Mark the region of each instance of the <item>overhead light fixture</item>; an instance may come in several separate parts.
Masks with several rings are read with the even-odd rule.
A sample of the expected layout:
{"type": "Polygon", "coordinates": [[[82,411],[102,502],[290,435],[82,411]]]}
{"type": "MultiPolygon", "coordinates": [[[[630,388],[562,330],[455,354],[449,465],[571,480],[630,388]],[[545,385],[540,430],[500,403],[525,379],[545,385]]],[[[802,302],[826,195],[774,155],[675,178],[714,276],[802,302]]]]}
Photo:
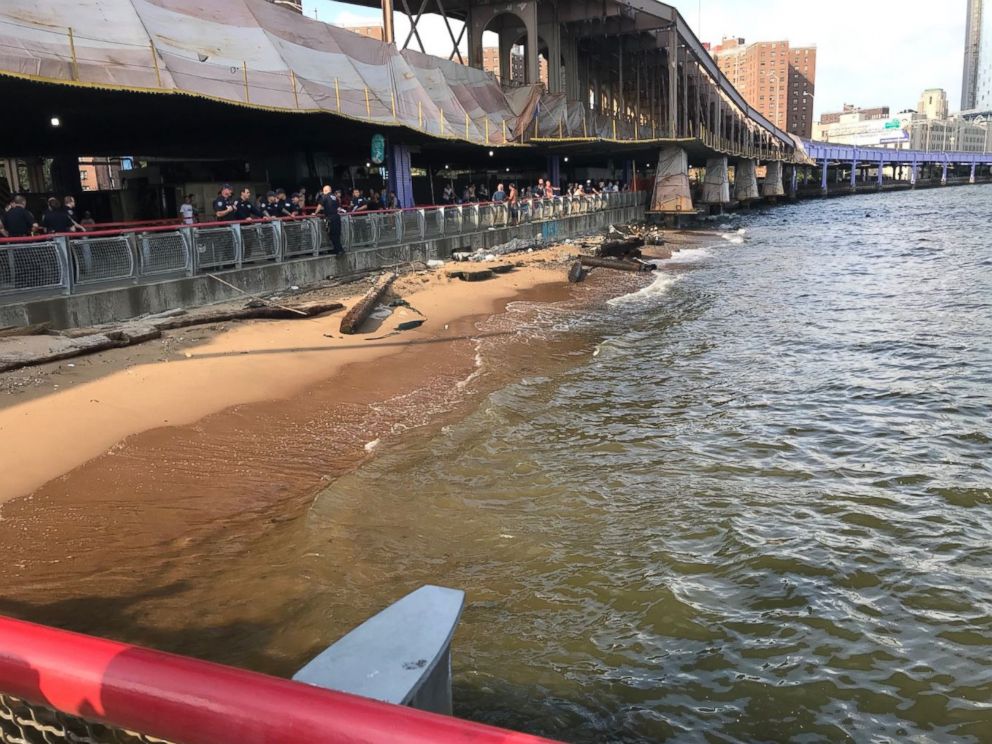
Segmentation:
{"type": "Polygon", "coordinates": [[[50,119],[50,123],[52,127],[59,127],[61,124],[60,119],[54,116],[50,119]]]}
{"type": "Polygon", "coordinates": [[[368,169],[369,168],[371,168],[371,162],[367,162],[365,167],[368,169]]]}
{"type": "Polygon", "coordinates": [[[507,167],[506,170],[507,174],[508,173],[510,172],[510,168],[507,167]]]}
{"type": "Polygon", "coordinates": [[[448,170],[449,169],[449,165],[447,164],[443,167],[445,167],[445,170],[448,170]]]}
{"type": "Polygon", "coordinates": [[[569,157],[567,156],[564,157],[564,161],[565,163],[569,162],[569,157]]]}

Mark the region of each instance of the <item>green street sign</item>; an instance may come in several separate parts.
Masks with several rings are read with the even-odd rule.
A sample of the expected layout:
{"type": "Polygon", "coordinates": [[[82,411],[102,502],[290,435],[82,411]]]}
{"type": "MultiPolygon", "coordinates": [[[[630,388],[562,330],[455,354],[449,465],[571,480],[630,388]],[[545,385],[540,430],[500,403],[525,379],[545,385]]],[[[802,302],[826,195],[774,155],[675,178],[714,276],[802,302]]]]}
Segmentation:
{"type": "Polygon", "coordinates": [[[379,134],[374,134],[371,140],[371,149],[370,158],[373,163],[380,165],[385,161],[385,139],[383,135],[379,134]]]}

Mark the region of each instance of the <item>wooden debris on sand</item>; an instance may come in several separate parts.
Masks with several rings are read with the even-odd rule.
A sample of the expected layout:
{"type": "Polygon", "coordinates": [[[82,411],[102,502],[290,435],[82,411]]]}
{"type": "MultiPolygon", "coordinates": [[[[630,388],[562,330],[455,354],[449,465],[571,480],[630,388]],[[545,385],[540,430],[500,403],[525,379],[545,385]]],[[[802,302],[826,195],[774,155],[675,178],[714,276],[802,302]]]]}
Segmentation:
{"type": "Polygon", "coordinates": [[[340,327],[340,333],[347,335],[357,334],[359,328],[374,310],[397,277],[397,273],[387,273],[380,276],[375,283],[366,293],[346,314],[342,319],[340,327]]]}

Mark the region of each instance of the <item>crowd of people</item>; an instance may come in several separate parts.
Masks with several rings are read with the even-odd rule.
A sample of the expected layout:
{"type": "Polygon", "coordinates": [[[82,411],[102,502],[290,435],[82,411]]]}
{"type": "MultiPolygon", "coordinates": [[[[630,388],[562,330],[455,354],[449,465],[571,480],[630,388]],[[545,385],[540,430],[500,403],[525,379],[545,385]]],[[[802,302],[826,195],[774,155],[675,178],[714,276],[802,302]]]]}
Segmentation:
{"type": "Polygon", "coordinates": [[[75,198],[71,195],[67,195],[61,200],[56,197],[48,198],[46,208],[39,221],[28,208],[26,198],[22,195],[14,195],[9,200],[0,219],[0,237],[11,238],[27,237],[36,235],[83,231],[96,224],[89,212],[80,217],[77,213],[75,198]]]}
{"type": "MultiPolygon", "coordinates": [[[[311,201],[304,186],[288,195],[285,189],[278,188],[256,196],[249,187],[242,188],[236,198],[231,184],[224,184],[218,192],[208,213],[202,214],[192,194],[187,194],[179,208],[178,215],[183,224],[190,225],[205,222],[283,219],[313,213],[323,216],[328,222],[335,250],[340,251],[340,240],[334,240],[334,233],[340,234],[340,216],[344,214],[400,208],[399,200],[393,191],[355,188],[344,190],[327,186],[311,201]]],[[[629,186],[618,181],[593,181],[553,184],[551,179],[539,178],[533,185],[519,186],[515,183],[498,183],[492,192],[486,184],[465,183],[458,194],[452,181],[444,186],[440,201],[441,206],[490,202],[508,205],[513,223],[518,219],[520,201],[534,198],[550,198],[558,196],[578,196],[627,191],[629,186]]],[[[39,220],[28,208],[24,195],[14,195],[9,201],[0,219],[0,237],[25,237],[37,235],[84,231],[96,224],[89,212],[78,215],[74,196],[50,197],[39,220]]]]}

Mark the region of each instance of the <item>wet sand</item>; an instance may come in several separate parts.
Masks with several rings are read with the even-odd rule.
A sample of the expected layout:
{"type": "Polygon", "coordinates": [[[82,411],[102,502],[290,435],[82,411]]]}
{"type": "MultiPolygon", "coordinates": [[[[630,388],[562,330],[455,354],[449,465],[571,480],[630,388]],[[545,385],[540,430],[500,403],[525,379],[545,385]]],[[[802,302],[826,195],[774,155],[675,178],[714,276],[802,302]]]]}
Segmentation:
{"type": "MultiPolygon", "coordinates": [[[[367,340],[387,334],[397,323],[421,317],[408,309],[400,308],[378,328],[360,336],[342,336],[338,331],[340,313],[312,319],[234,323],[215,328],[196,328],[168,333],[165,339],[130,349],[118,350],[20,372],[21,379],[30,381],[16,389],[19,394],[0,395],[0,454],[10,464],[0,485],[0,503],[25,495],[100,455],[114,455],[126,438],[163,427],[185,427],[232,406],[290,398],[311,385],[330,378],[353,365],[373,363],[427,343],[434,351],[461,346],[469,329],[462,322],[466,317],[493,312],[499,303],[528,288],[564,281],[564,273],[557,261],[569,253],[564,247],[524,256],[525,266],[490,281],[469,283],[448,279],[442,270],[405,275],[395,284],[395,291],[429,319],[422,328],[378,340],[367,340]]],[[[401,386],[401,380],[389,380],[377,387],[380,395],[401,386]]],[[[347,306],[366,288],[363,283],[355,296],[344,299],[347,306]]]]}
{"type": "MultiPolygon", "coordinates": [[[[466,391],[465,381],[475,378],[479,323],[518,299],[527,303],[557,302],[599,290],[622,292],[649,279],[610,271],[576,287],[566,283],[567,246],[526,256],[527,266],[491,281],[464,283],[437,273],[406,276],[395,290],[430,319],[421,329],[378,341],[365,341],[416,315],[398,313],[364,336],[335,339],[340,313],[314,320],[237,323],[179,334],[165,347],[135,347],[141,363],[121,349],[30,373],[45,381],[21,395],[6,395],[0,418],[3,458],[32,464],[32,469],[2,483],[7,502],[0,506],[0,579],[5,587],[0,613],[277,673],[290,673],[299,660],[376,610],[372,594],[368,606],[356,601],[329,620],[293,625],[293,606],[309,594],[309,577],[298,569],[301,526],[315,494],[400,436],[425,435],[457,417],[482,389],[466,391]],[[34,479],[45,482],[25,497],[34,479]]],[[[340,560],[350,587],[363,578],[344,543],[330,546],[329,559],[340,560]]],[[[529,349],[507,362],[518,373],[527,373],[529,349]]],[[[492,341],[513,333],[496,328],[492,341]]]]}

